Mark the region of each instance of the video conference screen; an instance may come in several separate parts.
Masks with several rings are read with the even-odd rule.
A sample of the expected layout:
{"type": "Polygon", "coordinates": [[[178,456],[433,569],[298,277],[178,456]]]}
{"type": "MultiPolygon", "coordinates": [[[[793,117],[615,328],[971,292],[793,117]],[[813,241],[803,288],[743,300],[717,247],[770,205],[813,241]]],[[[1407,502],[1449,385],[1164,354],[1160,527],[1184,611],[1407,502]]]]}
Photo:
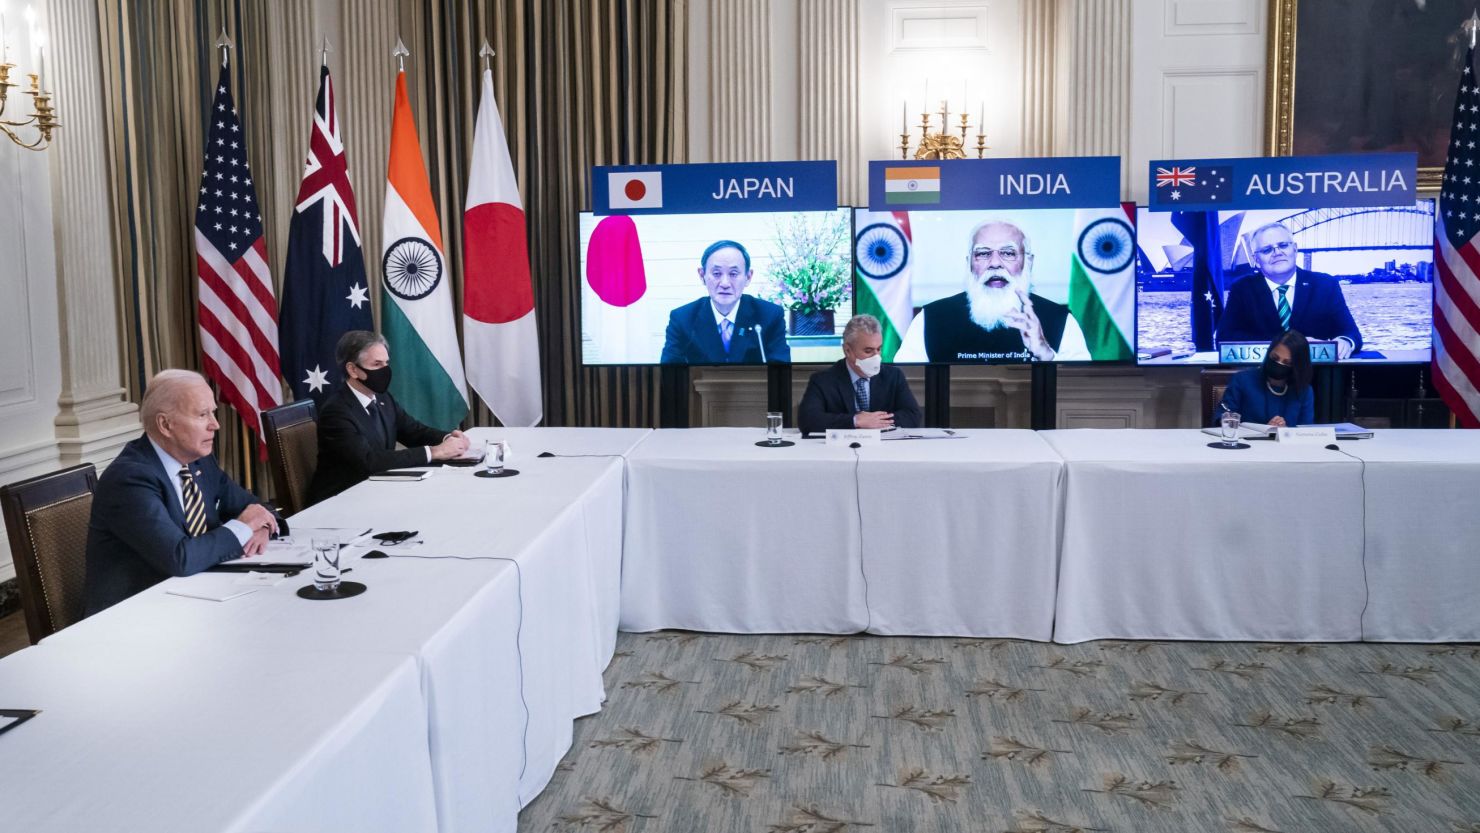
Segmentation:
{"type": "Polygon", "coordinates": [[[1137,354],[1140,364],[1199,364],[1259,362],[1264,347],[1286,329],[1298,330],[1311,340],[1316,361],[1412,363],[1430,361],[1432,308],[1434,203],[1422,199],[1415,204],[1398,206],[1202,212],[1139,212],[1137,266],[1137,354]]]}
{"type": "Polygon", "coordinates": [[[676,364],[701,365],[834,362],[842,357],[841,333],[853,311],[850,210],[830,211],[632,216],[580,214],[582,289],[581,328],[583,362],[588,365],[676,364]]]}
{"type": "Polygon", "coordinates": [[[999,211],[858,211],[855,217],[855,260],[858,276],[856,312],[873,312],[886,323],[885,360],[900,363],[993,364],[1039,362],[1129,361],[1133,359],[1134,307],[1134,231],[1126,207],[1100,209],[1058,209],[999,211]]]}

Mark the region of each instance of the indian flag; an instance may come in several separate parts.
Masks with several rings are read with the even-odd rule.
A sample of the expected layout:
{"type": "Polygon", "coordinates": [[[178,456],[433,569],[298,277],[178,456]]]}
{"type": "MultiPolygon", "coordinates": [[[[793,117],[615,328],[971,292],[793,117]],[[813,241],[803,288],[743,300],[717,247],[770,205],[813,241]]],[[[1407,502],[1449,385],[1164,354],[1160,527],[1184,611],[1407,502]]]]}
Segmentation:
{"type": "Polygon", "coordinates": [[[457,426],[467,414],[468,404],[453,309],[453,297],[438,219],[402,72],[397,75],[384,214],[382,272],[382,331],[389,343],[394,371],[391,391],[404,409],[418,420],[442,430],[457,426]]]}
{"type": "Polygon", "coordinates": [[[1077,244],[1071,262],[1068,303],[1071,312],[1083,331],[1089,352],[1094,360],[1126,360],[1135,358],[1132,343],[1135,309],[1135,237],[1130,218],[1135,208],[1076,211],[1075,227],[1077,244]]]}
{"type": "Polygon", "coordinates": [[[881,212],[859,211],[856,218],[855,261],[857,278],[856,287],[855,313],[873,315],[880,321],[883,339],[881,352],[884,362],[892,361],[913,317],[912,294],[910,274],[911,238],[907,212],[881,212]]]}
{"type": "Polygon", "coordinates": [[[938,204],[940,200],[940,168],[933,166],[912,166],[908,167],[885,167],[885,204],[938,204]]]}

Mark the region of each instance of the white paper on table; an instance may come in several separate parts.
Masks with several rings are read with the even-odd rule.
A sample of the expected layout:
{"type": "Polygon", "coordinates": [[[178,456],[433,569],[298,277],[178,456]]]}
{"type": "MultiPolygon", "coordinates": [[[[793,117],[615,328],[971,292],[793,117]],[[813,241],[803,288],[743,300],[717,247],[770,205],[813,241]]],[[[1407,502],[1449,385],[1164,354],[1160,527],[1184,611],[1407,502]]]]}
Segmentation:
{"type": "Polygon", "coordinates": [[[306,566],[313,564],[314,556],[312,548],[312,539],[326,537],[335,539],[343,546],[350,546],[365,541],[373,530],[369,528],[304,528],[294,530],[292,534],[269,540],[264,551],[257,555],[229,560],[221,563],[230,564],[290,564],[306,566]]]}
{"type": "Polygon", "coordinates": [[[249,572],[245,573],[202,573],[175,582],[166,590],[167,594],[213,601],[224,601],[251,593],[263,588],[274,586],[287,578],[286,574],[249,572]]]}
{"type": "Polygon", "coordinates": [[[887,432],[881,437],[885,441],[891,441],[921,439],[951,439],[964,438],[963,434],[952,429],[932,428],[910,428],[887,432]]]}

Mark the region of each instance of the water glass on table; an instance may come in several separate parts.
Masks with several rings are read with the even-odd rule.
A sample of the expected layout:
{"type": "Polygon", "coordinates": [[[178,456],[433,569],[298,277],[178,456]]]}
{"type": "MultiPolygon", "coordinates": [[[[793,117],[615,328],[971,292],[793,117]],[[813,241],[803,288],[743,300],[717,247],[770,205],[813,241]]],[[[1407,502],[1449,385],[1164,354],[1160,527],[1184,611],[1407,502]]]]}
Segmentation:
{"type": "Polygon", "coordinates": [[[485,441],[484,462],[486,471],[492,474],[499,474],[503,472],[506,454],[506,443],[502,440],[485,441]]]}
{"type": "Polygon", "coordinates": [[[767,420],[767,428],[766,439],[769,444],[774,445],[779,445],[782,441],[782,428],[783,416],[781,412],[768,412],[766,416],[767,420]]]}
{"type": "Polygon", "coordinates": [[[315,537],[310,540],[314,555],[314,588],[321,592],[333,592],[338,589],[341,577],[340,560],[340,541],[335,537],[315,537]]]}
{"type": "Polygon", "coordinates": [[[1232,447],[1237,444],[1241,417],[1239,413],[1226,410],[1220,416],[1220,431],[1223,444],[1228,447],[1232,447]]]}

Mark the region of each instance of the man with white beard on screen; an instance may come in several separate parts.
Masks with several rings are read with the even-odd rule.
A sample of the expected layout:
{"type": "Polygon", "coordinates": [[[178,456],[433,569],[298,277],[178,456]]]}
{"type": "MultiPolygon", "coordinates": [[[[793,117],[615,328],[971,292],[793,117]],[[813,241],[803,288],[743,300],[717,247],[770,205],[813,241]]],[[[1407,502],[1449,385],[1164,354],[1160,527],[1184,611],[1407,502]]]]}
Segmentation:
{"type": "Polygon", "coordinates": [[[991,219],[973,228],[965,278],[965,291],[927,304],[913,318],[894,361],[952,363],[1058,361],[1086,361],[1091,358],[1081,328],[1067,307],[1032,293],[1032,253],[1029,240],[1014,223],[991,219]]]}

